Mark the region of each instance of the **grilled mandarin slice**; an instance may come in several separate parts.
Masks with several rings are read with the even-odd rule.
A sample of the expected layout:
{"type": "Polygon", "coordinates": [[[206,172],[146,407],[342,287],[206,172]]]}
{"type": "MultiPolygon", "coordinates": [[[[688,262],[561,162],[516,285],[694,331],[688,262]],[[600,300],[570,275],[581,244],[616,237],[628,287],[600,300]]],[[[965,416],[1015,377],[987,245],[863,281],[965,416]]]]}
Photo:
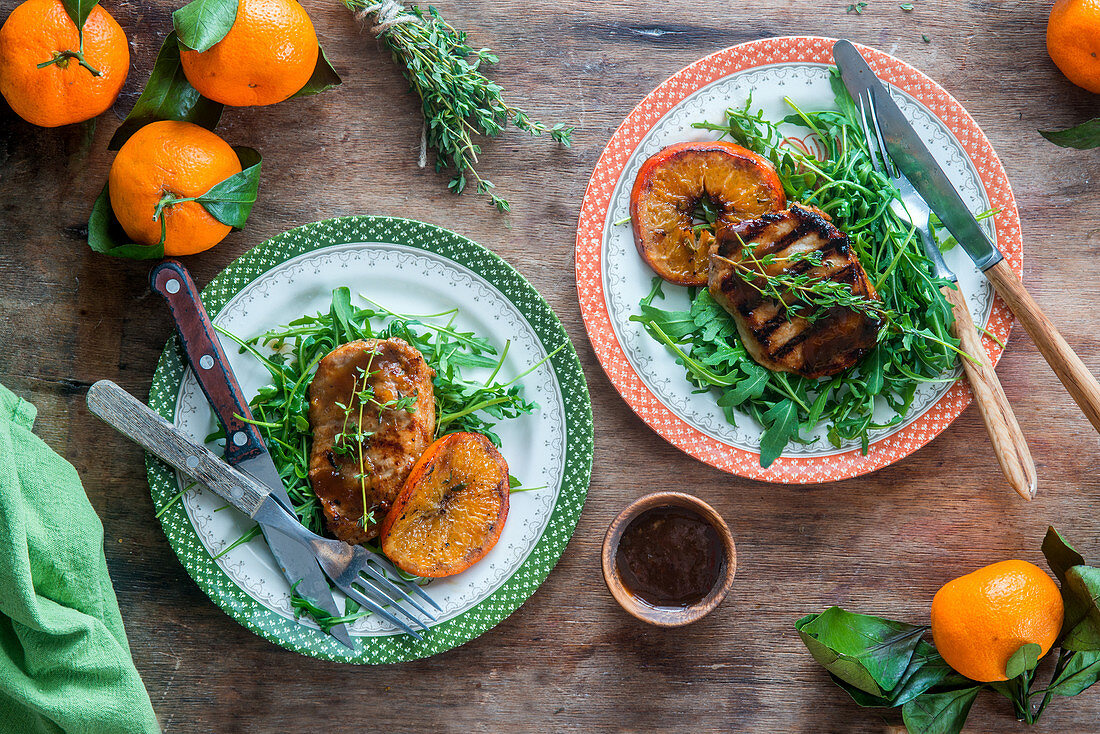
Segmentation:
{"type": "Polygon", "coordinates": [[[720,142],[685,142],[666,147],[648,159],[640,169],[631,193],[631,215],[636,245],[641,256],[662,279],[678,285],[697,286],[707,285],[710,247],[714,240],[708,231],[694,232],[695,213],[702,202],[707,199],[717,213],[717,225],[733,225],[786,207],[784,189],[774,169],[765,158],[738,145],[720,142]]]}
{"type": "Polygon", "coordinates": [[[484,557],[499,539],[508,513],[510,488],[508,464],[489,439],[478,433],[456,433],[442,437],[427,448],[415,465],[382,525],[381,540],[383,553],[400,569],[415,576],[435,578],[460,573],[484,557]]]}

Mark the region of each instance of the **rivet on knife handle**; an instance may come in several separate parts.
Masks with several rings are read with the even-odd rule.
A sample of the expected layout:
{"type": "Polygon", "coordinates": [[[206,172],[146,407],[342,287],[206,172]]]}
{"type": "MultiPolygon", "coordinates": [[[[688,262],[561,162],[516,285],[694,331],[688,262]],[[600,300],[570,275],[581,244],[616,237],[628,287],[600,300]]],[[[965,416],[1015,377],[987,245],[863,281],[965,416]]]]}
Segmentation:
{"type": "Polygon", "coordinates": [[[255,426],[236,416],[251,417],[247,402],[236,381],[227,370],[228,361],[216,332],[201,302],[198,290],[187,269],[179,262],[169,259],[155,266],[150,274],[151,288],[165,298],[172,313],[181,337],[182,347],[203,391],[227,433],[225,455],[229,463],[236,464],[260,454],[264,445],[255,426]]]}
{"type": "Polygon", "coordinates": [[[267,488],[231,467],[211,451],[201,446],[116,384],[108,380],[101,380],[91,386],[86,399],[90,411],[120,432],[178,470],[208,486],[236,507],[251,516],[255,515],[269,493],[267,488]]]}

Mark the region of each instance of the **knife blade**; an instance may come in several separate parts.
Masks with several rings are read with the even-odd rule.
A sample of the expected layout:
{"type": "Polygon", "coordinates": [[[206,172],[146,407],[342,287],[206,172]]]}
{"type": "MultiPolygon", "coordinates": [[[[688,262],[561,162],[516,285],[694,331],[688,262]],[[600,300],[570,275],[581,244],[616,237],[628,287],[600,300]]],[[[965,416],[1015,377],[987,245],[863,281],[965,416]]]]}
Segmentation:
{"type": "MultiPolygon", "coordinates": [[[[178,331],[185,355],[226,435],[225,461],[268,487],[275,501],[297,517],[279,472],[255,425],[251,424],[252,415],[211,322],[201,302],[197,288],[187,269],[177,261],[169,259],[154,267],[150,275],[151,288],[167,301],[178,331]]],[[[342,616],[330,587],[316,560],[295,541],[277,530],[260,523],[261,530],[280,569],[298,594],[308,599],[333,616],[342,616]]],[[[332,626],[330,634],[347,647],[356,649],[346,624],[332,626]]]]}
{"type": "Polygon", "coordinates": [[[839,40],[833,46],[833,56],[840,71],[842,80],[854,99],[858,99],[860,91],[866,92],[872,96],[883,137],[883,141],[892,160],[980,269],[984,272],[1002,260],[1002,254],[991,241],[935,158],[861,54],[849,41],[839,40]]]}

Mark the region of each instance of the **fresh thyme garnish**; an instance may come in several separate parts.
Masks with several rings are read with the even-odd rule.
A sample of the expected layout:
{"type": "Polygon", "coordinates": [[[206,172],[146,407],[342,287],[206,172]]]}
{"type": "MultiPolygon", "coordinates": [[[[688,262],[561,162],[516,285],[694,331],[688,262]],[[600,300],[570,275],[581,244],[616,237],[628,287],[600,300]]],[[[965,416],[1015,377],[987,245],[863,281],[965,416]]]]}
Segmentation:
{"type": "Polygon", "coordinates": [[[856,294],[848,284],[804,273],[793,273],[786,270],[773,274],[767,274],[767,268],[779,262],[785,263],[787,268],[803,261],[819,267],[822,262],[822,253],[818,251],[797,253],[784,259],[772,253],[759,258],[755,254],[756,243],[746,243],[742,248],[742,261],[737,261],[716,255],[714,257],[734,267],[742,281],[759,292],[763,296],[777,302],[787,315],[788,319],[798,316],[812,323],[824,316],[828,309],[840,307],[854,311],[877,321],[887,320],[888,312],[880,301],[856,294]]]}
{"type": "MultiPolygon", "coordinates": [[[[452,169],[455,174],[448,187],[456,194],[465,190],[469,176],[475,180],[478,194],[486,194],[501,213],[509,210],[508,201],[494,193],[494,184],[475,170],[481,149],[474,136],[497,137],[510,121],[519,129],[536,137],[548,132],[553,140],[566,147],[570,145],[573,128],[560,123],[551,126],[531,119],[527,113],[505,102],[502,88],[485,75],[481,68],[498,62],[499,58],[487,48],[475,49],[468,44],[466,33],[454,29],[433,6],[424,11],[414,5],[406,9],[398,0],[340,0],[348,9],[373,18],[376,23],[371,30],[389,47],[393,58],[420,99],[424,122],[422,148],[430,147],[436,154],[436,170],[452,169]]],[[[425,166],[425,153],[422,149],[421,167],[425,166]]]]}

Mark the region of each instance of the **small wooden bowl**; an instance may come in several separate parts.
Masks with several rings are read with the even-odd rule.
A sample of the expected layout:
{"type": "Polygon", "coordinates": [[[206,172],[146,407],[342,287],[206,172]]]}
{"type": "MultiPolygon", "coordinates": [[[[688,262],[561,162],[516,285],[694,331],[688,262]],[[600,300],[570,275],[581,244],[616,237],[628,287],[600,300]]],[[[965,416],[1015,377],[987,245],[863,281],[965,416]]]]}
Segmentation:
{"type": "Polygon", "coordinates": [[[736,550],[732,535],[726,523],[710,505],[692,495],[676,492],[660,492],[641,497],[626,507],[611,524],[605,537],[602,552],[602,561],[604,580],[611,594],[624,610],[641,621],[661,627],[679,627],[695,622],[714,610],[725,597],[732,585],[736,569],[736,550]],[[634,519],[644,512],[660,507],[679,507],[693,511],[710,523],[719,534],[725,553],[724,573],[707,596],[696,604],[681,608],[652,606],[634,597],[625,587],[617,571],[616,556],[622,534],[634,519]]]}

